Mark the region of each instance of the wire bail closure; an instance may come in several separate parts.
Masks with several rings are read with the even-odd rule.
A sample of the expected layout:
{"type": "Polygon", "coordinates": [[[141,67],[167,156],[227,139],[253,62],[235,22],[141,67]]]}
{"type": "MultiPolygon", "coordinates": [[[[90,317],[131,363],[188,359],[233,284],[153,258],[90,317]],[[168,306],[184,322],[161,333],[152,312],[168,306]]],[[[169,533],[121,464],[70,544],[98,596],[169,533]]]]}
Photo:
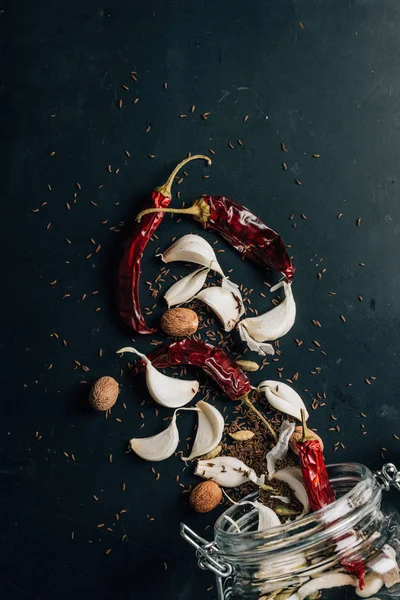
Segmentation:
{"type": "Polygon", "coordinates": [[[375,478],[382,486],[388,492],[392,487],[400,491],[400,472],[393,463],[385,463],[381,469],[375,473],[375,478]]]}

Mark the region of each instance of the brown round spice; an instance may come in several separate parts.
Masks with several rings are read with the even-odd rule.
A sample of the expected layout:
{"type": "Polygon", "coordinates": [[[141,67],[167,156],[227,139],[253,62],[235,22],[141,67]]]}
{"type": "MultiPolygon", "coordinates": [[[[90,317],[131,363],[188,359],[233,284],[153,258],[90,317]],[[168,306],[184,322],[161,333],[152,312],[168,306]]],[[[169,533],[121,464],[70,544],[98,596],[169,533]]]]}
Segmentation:
{"type": "Polygon", "coordinates": [[[89,402],[94,409],[100,411],[105,411],[114,406],[119,394],[119,386],[116,380],[109,376],[104,376],[97,380],[92,387],[89,394],[89,402]]]}
{"type": "MultiPolygon", "coordinates": [[[[296,444],[300,439],[303,435],[303,430],[302,426],[298,425],[295,429],[289,441],[289,445],[294,454],[298,456],[298,452],[296,444]]],[[[324,445],[323,441],[320,436],[319,436],[314,432],[307,428],[307,435],[312,439],[318,440],[320,443],[322,452],[324,449],[324,445]]]]}
{"type": "Polygon", "coordinates": [[[197,314],[193,310],[184,308],[173,308],[164,313],[161,319],[161,327],[166,335],[176,337],[186,337],[192,335],[197,331],[199,323],[197,314]]]}
{"type": "Polygon", "coordinates": [[[192,491],[189,498],[190,504],[195,511],[199,513],[207,513],[214,509],[222,500],[222,490],[214,481],[204,481],[197,485],[192,491]]]}

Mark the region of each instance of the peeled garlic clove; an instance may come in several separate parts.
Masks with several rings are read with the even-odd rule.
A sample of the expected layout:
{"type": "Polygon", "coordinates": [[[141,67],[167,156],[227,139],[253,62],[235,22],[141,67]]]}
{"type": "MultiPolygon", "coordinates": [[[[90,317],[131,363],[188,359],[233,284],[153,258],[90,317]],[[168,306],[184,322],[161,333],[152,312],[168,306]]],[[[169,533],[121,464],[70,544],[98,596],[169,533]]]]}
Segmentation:
{"type": "MultiPolygon", "coordinates": [[[[176,417],[178,410],[175,410],[170,425],[163,431],[156,435],[145,438],[132,438],[129,443],[132,451],[145,460],[158,462],[167,459],[175,452],[179,442],[179,435],[176,423],[176,417]]],[[[190,408],[188,409],[180,409],[183,410],[198,410],[195,408],[190,408]]]]}
{"type": "Polygon", "coordinates": [[[212,247],[205,239],[198,235],[191,234],[187,234],[175,241],[161,256],[163,262],[167,263],[177,261],[190,262],[208,267],[209,267],[212,262],[212,269],[224,276],[224,274],[217,260],[216,255],[212,247]]]}
{"type": "Polygon", "coordinates": [[[233,503],[239,506],[242,505],[251,505],[258,510],[259,523],[258,524],[258,531],[265,531],[270,529],[281,525],[281,521],[275,512],[271,509],[258,501],[241,501],[243,502],[233,503]]]}
{"type": "Polygon", "coordinates": [[[177,281],[168,289],[164,296],[165,299],[169,308],[176,305],[183,304],[192,300],[201,289],[205,283],[210,269],[203,267],[198,269],[177,281]]]}
{"type": "Polygon", "coordinates": [[[196,299],[201,301],[208,305],[215,313],[223,325],[225,331],[231,331],[244,313],[244,306],[242,296],[238,286],[229,280],[224,278],[221,286],[214,286],[206,288],[196,295],[196,299]]]}
{"type": "Polygon", "coordinates": [[[199,409],[198,416],[198,427],[195,439],[190,456],[186,458],[182,457],[182,460],[190,460],[208,453],[218,445],[222,438],[224,427],[224,420],[222,414],[214,407],[210,404],[204,401],[200,401],[195,405],[199,409]]]}
{"type": "Polygon", "coordinates": [[[269,479],[275,472],[275,465],[278,460],[282,460],[286,455],[288,451],[290,438],[295,428],[295,424],[288,421],[284,420],[281,425],[278,442],[266,455],[267,468],[269,479]]]}
{"type": "Polygon", "coordinates": [[[286,334],[292,327],[295,321],[296,313],[296,307],[292,291],[291,285],[283,281],[271,288],[271,292],[275,291],[282,286],[285,292],[285,299],[277,306],[265,313],[256,317],[244,319],[239,325],[239,332],[242,340],[246,342],[251,350],[258,351],[260,354],[271,353],[263,347],[263,343],[276,340],[286,334]]]}
{"type": "Polygon", "coordinates": [[[283,482],[287,484],[293,491],[296,497],[300,502],[303,506],[303,510],[301,516],[307,514],[310,510],[310,505],[306,489],[305,488],[301,471],[299,468],[287,467],[278,471],[273,475],[271,479],[275,479],[283,482]]]}
{"type": "Polygon", "coordinates": [[[146,362],[146,382],[148,390],[152,398],[160,405],[170,408],[176,408],[183,407],[191,401],[197,393],[199,388],[199,382],[196,380],[183,380],[165,375],[156,369],[146,355],[142,354],[132,347],[124,347],[116,353],[131,352],[141,357],[146,362]]]}
{"type": "Polygon", "coordinates": [[[368,598],[379,591],[383,585],[383,580],[381,576],[373,572],[369,572],[364,578],[364,586],[362,590],[360,589],[358,580],[355,592],[357,596],[364,598],[368,598]]]}
{"type": "Polygon", "coordinates": [[[257,485],[262,485],[265,481],[265,475],[258,477],[255,471],[246,466],[242,461],[234,457],[223,457],[219,456],[211,460],[199,460],[195,469],[195,474],[205,479],[210,479],[222,487],[236,487],[242,485],[250,480],[257,485]]]}
{"type": "Polygon", "coordinates": [[[311,580],[301,587],[293,594],[287,600],[303,600],[316,591],[323,589],[328,589],[350,585],[354,587],[357,585],[357,578],[343,573],[331,573],[311,580]]]}
{"type": "Polygon", "coordinates": [[[279,381],[271,380],[265,380],[258,385],[257,389],[264,392],[269,403],[277,410],[294,417],[301,421],[301,410],[302,408],[305,412],[306,419],[308,419],[308,412],[303,401],[297,392],[288,385],[279,381]]]}
{"type": "Polygon", "coordinates": [[[392,546],[385,544],[382,548],[381,553],[374,559],[367,564],[367,567],[372,571],[380,575],[386,587],[389,588],[400,582],[400,576],[399,569],[396,558],[396,552],[392,546]]]}

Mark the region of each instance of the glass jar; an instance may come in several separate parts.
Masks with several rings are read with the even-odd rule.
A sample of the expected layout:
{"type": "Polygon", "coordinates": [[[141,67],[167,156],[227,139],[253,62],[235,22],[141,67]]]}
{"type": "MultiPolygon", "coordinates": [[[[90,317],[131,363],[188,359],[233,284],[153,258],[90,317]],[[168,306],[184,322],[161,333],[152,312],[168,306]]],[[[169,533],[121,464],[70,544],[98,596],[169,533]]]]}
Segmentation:
{"type": "MultiPolygon", "coordinates": [[[[382,492],[393,486],[400,491],[400,475],[394,465],[387,464],[375,475],[364,465],[353,463],[328,465],[327,469],[330,481],[336,495],[336,501],[316,512],[266,531],[258,531],[258,509],[249,504],[235,505],[226,510],[216,521],[214,529],[214,542],[208,542],[182,524],[181,535],[196,548],[200,567],[212,570],[217,576],[218,600],[273,600],[286,600],[307,584],[292,600],[298,600],[313,593],[317,597],[317,591],[324,588],[323,597],[329,599],[356,599],[360,591],[353,585],[358,582],[355,576],[350,576],[341,563],[360,561],[366,566],[364,597],[400,598],[400,583],[392,584],[398,575],[392,572],[391,579],[384,576],[389,588],[382,582],[382,566],[389,551],[396,567],[400,559],[400,514],[382,501],[382,492]],[[333,582],[345,586],[332,588],[333,582]],[[312,592],[301,595],[311,588],[312,592]]],[[[256,500],[256,493],[246,499],[256,500]]]]}

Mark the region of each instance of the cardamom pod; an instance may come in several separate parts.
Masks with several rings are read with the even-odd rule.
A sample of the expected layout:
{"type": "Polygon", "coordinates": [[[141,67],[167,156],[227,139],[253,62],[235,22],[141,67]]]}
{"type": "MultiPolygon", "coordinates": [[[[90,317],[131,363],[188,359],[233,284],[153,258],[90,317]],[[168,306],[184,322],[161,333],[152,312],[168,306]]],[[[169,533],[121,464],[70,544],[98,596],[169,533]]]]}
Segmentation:
{"type": "Polygon", "coordinates": [[[236,441],[244,441],[249,440],[253,438],[255,434],[252,432],[248,430],[239,430],[239,431],[232,433],[229,434],[231,438],[235,440],[236,441]]]}
{"type": "Polygon", "coordinates": [[[300,512],[290,508],[282,505],[277,505],[279,506],[275,506],[274,510],[278,515],[283,516],[293,516],[298,515],[301,513],[300,512]]]}
{"type": "Polygon", "coordinates": [[[214,458],[218,456],[221,453],[222,449],[222,445],[217,445],[216,447],[205,455],[201,457],[201,460],[205,460],[214,458]]]}
{"type": "Polygon", "coordinates": [[[236,364],[240,366],[243,371],[248,372],[255,372],[259,370],[259,366],[256,362],[248,360],[238,360],[237,359],[236,364]]]}

